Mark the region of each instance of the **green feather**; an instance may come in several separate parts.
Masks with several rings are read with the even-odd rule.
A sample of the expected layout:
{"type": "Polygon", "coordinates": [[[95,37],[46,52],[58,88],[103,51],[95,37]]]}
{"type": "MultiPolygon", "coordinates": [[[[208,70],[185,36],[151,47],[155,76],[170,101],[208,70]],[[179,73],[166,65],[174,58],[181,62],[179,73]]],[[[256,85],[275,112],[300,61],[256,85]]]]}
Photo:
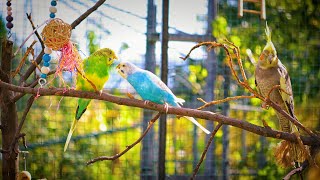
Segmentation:
{"type": "MultiPolygon", "coordinates": [[[[117,58],[115,54],[111,49],[107,48],[103,48],[95,52],[83,61],[83,66],[84,72],[83,76],[79,74],[77,77],[76,90],[90,91],[101,90],[109,77],[109,72],[114,61],[117,58]],[[96,88],[96,90],[93,86],[90,82],[92,82],[96,88]]],[[[75,129],[77,123],[85,112],[87,108],[91,101],[90,99],[84,99],[80,98],[78,101],[78,105],[76,110],[75,119],[74,119],[71,127],[65,144],[64,151],[66,151],[68,145],[71,139],[72,134],[75,129]]]]}

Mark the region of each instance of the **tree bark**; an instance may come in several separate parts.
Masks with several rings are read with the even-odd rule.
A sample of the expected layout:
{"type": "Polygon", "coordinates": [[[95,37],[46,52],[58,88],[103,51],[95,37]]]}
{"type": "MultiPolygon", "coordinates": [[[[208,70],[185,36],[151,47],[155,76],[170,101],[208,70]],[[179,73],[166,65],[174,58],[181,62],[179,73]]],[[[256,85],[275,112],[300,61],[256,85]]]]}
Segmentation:
{"type": "MultiPolygon", "coordinates": [[[[17,142],[12,153],[10,153],[11,149],[11,144],[15,137],[16,132],[18,127],[18,122],[16,106],[15,102],[11,102],[11,97],[13,96],[13,92],[5,88],[1,88],[0,91],[1,97],[0,95],[1,117],[2,143],[3,156],[2,163],[2,179],[16,179],[16,175],[19,170],[18,161],[18,157],[15,151],[18,150],[18,145],[17,142]]],[[[13,53],[12,49],[13,45],[13,42],[8,40],[4,40],[2,46],[1,70],[2,72],[1,80],[8,83],[11,83],[11,78],[10,74],[11,68],[11,62],[13,53]]]]}

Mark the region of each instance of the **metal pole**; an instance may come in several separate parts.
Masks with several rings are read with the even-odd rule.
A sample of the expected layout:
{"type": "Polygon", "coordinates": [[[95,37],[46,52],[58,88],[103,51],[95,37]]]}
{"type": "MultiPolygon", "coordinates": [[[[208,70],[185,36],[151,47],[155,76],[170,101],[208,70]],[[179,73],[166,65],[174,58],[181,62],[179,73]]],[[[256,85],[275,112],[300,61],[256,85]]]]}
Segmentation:
{"type": "MultiPolygon", "coordinates": [[[[207,69],[208,73],[208,77],[206,79],[206,83],[205,92],[207,92],[205,95],[205,100],[208,101],[212,101],[214,98],[214,89],[217,71],[216,72],[217,66],[217,58],[213,50],[212,50],[208,52],[207,60],[205,61],[205,65],[207,69]]],[[[216,174],[215,159],[214,155],[215,149],[215,141],[213,140],[212,144],[209,148],[206,156],[205,163],[205,168],[204,175],[209,175],[212,179],[216,174]]],[[[213,29],[212,28],[212,22],[216,16],[217,14],[217,8],[218,0],[208,0],[208,13],[207,26],[207,30],[206,34],[211,36],[213,41],[214,38],[212,34],[213,29]]],[[[207,129],[211,131],[215,128],[213,122],[207,121],[206,124],[207,129]]],[[[207,143],[210,137],[211,136],[206,136],[206,143],[207,143]]],[[[214,107],[212,107],[206,110],[214,111],[214,107]]]]}
{"type": "MultiPolygon", "coordinates": [[[[224,125],[222,128],[223,132],[222,142],[223,144],[222,163],[222,178],[223,180],[227,180],[230,179],[229,160],[229,153],[230,155],[229,146],[229,127],[228,125],[224,125]]],[[[230,70],[228,66],[226,65],[224,65],[224,75],[225,79],[223,87],[224,89],[224,98],[225,98],[229,97],[230,83],[230,70]]],[[[227,102],[223,104],[223,109],[222,111],[223,115],[228,116],[229,116],[229,111],[230,107],[228,102],[227,102]]]]}
{"type": "MultiPolygon", "coordinates": [[[[167,84],[168,74],[168,54],[167,56],[168,42],[169,37],[168,30],[169,9],[169,0],[163,0],[162,7],[162,28],[161,49],[161,80],[166,84],[167,84]]],[[[159,153],[158,176],[160,180],[166,179],[165,178],[165,160],[166,140],[166,115],[162,115],[160,118],[159,127],[159,153]]]]}
{"type": "MultiPolygon", "coordinates": [[[[152,40],[150,35],[156,32],[156,7],[154,4],[154,0],[148,0],[148,4],[147,6],[148,10],[147,23],[147,31],[146,46],[145,65],[145,69],[150,71],[154,73],[155,71],[156,64],[155,55],[155,43],[157,42],[152,40]]],[[[142,141],[141,162],[141,169],[140,176],[142,180],[154,179],[155,172],[154,171],[154,161],[157,157],[154,156],[155,143],[154,142],[154,132],[153,127],[142,141]]],[[[147,128],[149,120],[152,118],[152,111],[144,109],[143,114],[143,123],[142,127],[144,131],[147,128]]]]}

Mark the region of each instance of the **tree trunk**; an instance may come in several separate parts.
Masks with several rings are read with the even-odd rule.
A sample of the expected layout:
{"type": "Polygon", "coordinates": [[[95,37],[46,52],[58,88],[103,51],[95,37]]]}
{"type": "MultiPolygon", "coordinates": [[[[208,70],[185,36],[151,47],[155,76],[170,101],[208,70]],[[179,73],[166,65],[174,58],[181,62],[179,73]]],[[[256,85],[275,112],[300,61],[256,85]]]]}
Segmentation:
{"type": "MultiPolygon", "coordinates": [[[[19,171],[18,160],[18,156],[14,151],[10,154],[11,143],[15,137],[16,132],[18,127],[18,120],[17,115],[16,104],[10,101],[11,96],[12,98],[13,92],[3,88],[1,88],[0,91],[1,120],[2,140],[2,148],[3,152],[2,165],[2,178],[6,180],[7,179],[16,179],[16,175],[19,171]]],[[[1,80],[8,83],[11,83],[11,78],[10,74],[11,68],[12,52],[13,42],[8,40],[4,40],[2,45],[1,74],[1,80]]],[[[18,150],[18,144],[13,149],[18,150]]]]}

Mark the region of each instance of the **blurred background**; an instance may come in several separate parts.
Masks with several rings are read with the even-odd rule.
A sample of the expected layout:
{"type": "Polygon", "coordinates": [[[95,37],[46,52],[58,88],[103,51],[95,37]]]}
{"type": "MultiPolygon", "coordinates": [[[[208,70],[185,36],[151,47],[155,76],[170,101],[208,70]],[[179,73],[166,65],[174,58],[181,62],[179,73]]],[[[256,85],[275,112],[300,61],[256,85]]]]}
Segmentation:
{"type": "MultiPolygon", "coordinates": [[[[252,52],[252,60],[258,58],[266,42],[264,32],[266,21],[272,31],[272,40],[277,50],[279,58],[289,71],[293,88],[296,114],[299,120],[306,126],[319,131],[320,106],[319,102],[320,58],[320,6],[317,0],[266,0],[266,20],[261,19],[259,14],[244,13],[242,18],[238,17],[238,0],[176,0],[169,3],[169,32],[173,38],[169,42],[168,54],[169,60],[168,86],[177,96],[186,100],[184,107],[197,108],[203,104],[196,99],[200,97],[209,101],[237,95],[250,95],[239,87],[226,65],[226,57],[223,49],[215,49],[209,52],[204,48],[196,49],[186,61],[181,60],[197,42],[215,40],[221,42],[225,37],[240,47],[242,60],[251,86],[254,87],[254,67],[247,53],[252,52]]],[[[159,138],[159,120],[143,141],[117,160],[98,162],[89,166],[84,165],[88,160],[103,155],[110,156],[119,153],[138,138],[155,112],[94,100],[78,124],[67,152],[63,153],[65,140],[75,114],[77,98],[41,97],[36,100],[31,109],[22,132],[26,133],[28,149],[21,146],[21,150],[29,152],[24,160],[20,153],[20,169],[26,169],[31,173],[33,178],[62,179],[145,179],[157,177],[159,138]]],[[[162,0],[125,0],[121,1],[109,0],[72,31],[71,41],[76,43],[82,57],[86,57],[99,48],[108,47],[116,51],[120,59],[132,62],[142,68],[150,70],[159,76],[161,71],[161,34],[162,0]]],[[[289,171],[275,164],[273,149],[280,140],[261,137],[234,127],[224,126],[217,133],[198,174],[199,177],[229,179],[279,179],[289,171]]],[[[191,175],[199,159],[209,137],[188,121],[169,115],[167,121],[166,164],[167,179],[187,178],[191,175]]],[[[33,30],[25,13],[31,13],[35,25],[39,25],[49,18],[50,1],[21,0],[12,2],[13,26],[11,39],[17,48],[33,30]]],[[[265,110],[260,108],[261,102],[257,99],[245,99],[222,104],[206,109],[258,125],[262,125],[262,119],[266,120],[272,128],[277,129],[278,125],[274,109],[265,110]]],[[[58,1],[56,17],[70,24],[97,1],[94,0],[82,1],[78,0],[58,1]]],[[[113,71],[109,80],[105,85],[104,92],[124,97],[130,91],[136,98],[140,98],[129,84],[113,71]]],[[[1,24],[0,29],[1,36],[6,36],[5,22],[6,12],[6,1],[0,1],[1,24]]],[[[14,61],[13,67],[17,66],[27,47],[37,38],[33,34],[14,61]]],[[[65,87],[60,78],[51,76],[49,87],[65,87]]],[[[28,95],[17,102],[20,118],[25,107],[28,95]]],[[[243,3],[243,9],[260,10],[260,3],[243,3]]],[[[73,74],[65,72],[64,80],[70,87],[74,87],[73,74]]],[[[216,124],[198,119],[201,124],[212,130],[216,124]]],[[[42,49],[38,42],[35,47],[36,56],[42,49]]],[[[31,55],[24,68],[31,64],[31,55]]],[[[57,56],[59,52],[55,52],[53,56],[57,56]]]]}

